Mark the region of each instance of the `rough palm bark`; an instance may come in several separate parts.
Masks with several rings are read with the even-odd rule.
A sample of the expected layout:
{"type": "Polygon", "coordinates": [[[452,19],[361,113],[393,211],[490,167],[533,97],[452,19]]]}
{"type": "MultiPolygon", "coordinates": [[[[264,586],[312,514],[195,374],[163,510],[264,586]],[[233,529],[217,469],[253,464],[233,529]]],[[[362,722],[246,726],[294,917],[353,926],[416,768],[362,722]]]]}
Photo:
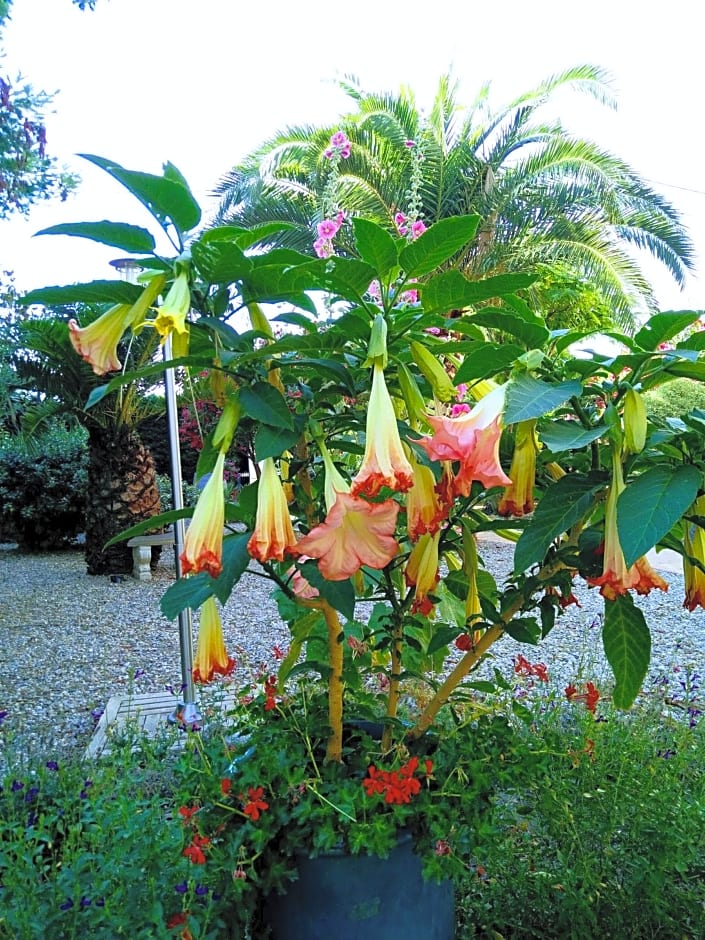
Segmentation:
{"type": "Polygon", "coordinates": [[[132,550],[122,541],[105,549],[106,542],[124,530],[159,513],[160,503],[154,460],[134,429],[123,425],[116,427],[93,427],[89,429],[89,463],[86,514],[86,540],[85,555],[88,575],[129,573],[132,569],[132,550]]]}

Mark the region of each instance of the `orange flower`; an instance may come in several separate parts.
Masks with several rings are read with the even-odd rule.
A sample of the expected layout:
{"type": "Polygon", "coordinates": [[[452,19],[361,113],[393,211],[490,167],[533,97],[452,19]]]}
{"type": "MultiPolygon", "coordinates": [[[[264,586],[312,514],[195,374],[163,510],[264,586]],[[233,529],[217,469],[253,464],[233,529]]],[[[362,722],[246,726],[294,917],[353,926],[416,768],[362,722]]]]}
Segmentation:
{"type": "Polygon", "coordinates": [[[352,484],[351,492],[355,496],[361,495],[373,497],[385,486],[398,492],[404,492],[412,486],[413,470],[404,452],[399,434],[394,407],[385,382],[383,369],[376,362],[373,368],[373,378],[367,416],[366,435],[366,447],[362,465],[352,484]]]}
{"type": "Polygon", "coordinates": [[[76,319],[69,319],[68,324],[70,341],[77,354],[90,364],[95,374],[102,375],[112,371],[119,371],[122,367],[117,355],[117,345],[130,324],[133,307],[129,304],[117,304],[86,327],[80,328],[76,319]]]}
{"type": "Polygon", "coordinates": [[[517,423],[515,439],[515,447],[510,470],[511,484],[506,488],[498,505],[498,513],[503,516],[520,516],[533,511],[535,504],[533,492],[535,480],[536,456],[539,447],[536,431],[536,419],[517,423]]]}
{"type": "Polygon", "coordinates": [[[407,585],[415,587],[414,601],[412,607],[412,611],[429,614],[433,608],[433,603],[428,596],[436,586],[439,576],[439,546],[440,532],[434,535],[426,534],[421,536],[411,553],[406,566],[405,577],[407,585]]]}
{"type": "Polygon", "coordinates": [[[223,484],[225,455],[221,452],[218,456],[215,466],[197,502],[191,522],[186,532],[183,551],[180,556],[183,574],[196,573],[204,571],[216,579],[222,571],[222,550],[224,519],[224,499],[223,484]]]}
{"type": "Polygon", "coordinates": [[[378,504],[372,504],[363,499],[341,492],[337,496],[334,506],[328,513],[324,522],[313,529],[299,541],[294,553],[319,560],[319,569],[325,578],[332,581],[343,580],[350,577],[364,565],[374,569],[381,569],[393,559],[398,550],[398,545],[393,537],[399,505],[390,499],[378,504]]]}
{"type": "MultiPolygon", "coordinates": [[[[705,531],[699,526],[684,520],[684,549],[683,566],[685,585],[685,598],[683,606],[692,611],[698,606],[705,609],[705,572],[687,559],[688,555],[705,565],[705,531]]],[[[700,516],[705,515],[705,496],[700,496],[695,502],[690,512],[700,516]]]]}
{"type": "Polygon", "coordinates": [[[235,661],[228,656],[225,646],[221,619],[214,598],[210,596],[204,603],[201,610],[197,647],[194,663],[193,678],[195,682],[207,683],[212,680],[214,673],[222,675],[229,675],[235,667],[235,661]]]}
{"type": "Polygon", "coordinates": [[[416,541],[423,534],[437,532],[441,521],[447,516],[447,508],[443,504],[436,490],[436,482],[432,471],[426,466],[419,463],[416,459],[412,459],[413,477],[413,484],[407,495],[407,531],[411,540],[416,541]]]}
{"type": "Polygon", "coordinates": [[[510,478],[504,473],[499,462],[499,446],[502,429],[502,411],[504,406],[505,386],[498,386],[487,395],[469,412],[453,418],[429,416],[428,420],[435,432],[434,436],[424,438],[419,441],[432,460],[460,462],[460,468],[453,482],[454,495],[468,496],[473,481],[478,480],[486,487],[512,484],[510,478]]]}
{"type": "Polygon", "coordinates": [[[648,594],[653,587],[668,591],[668,585],[654,570],[645,557],[639,558],[628,570],[627,568],[617,529],[617,500],[625,488],[620,457],[615,448],[612,455],[613,473],[607,499],[605,514],[605,531],[603,573],[599,578],[587,578],[589,584],[600,587],[600,595],[611,601],[633,588],[640,594],[648,594]]]}
{"type": "Polygon", "coordinates": [[[255,528],[247,546],[249,554],[261,562],[273,560],[283,561],[286,553],[290,553],[296,544],[296,540],[283,487],[276,470],[273,458],[267,458],[262,463],[262,473],[259,481],[255,528]]]}

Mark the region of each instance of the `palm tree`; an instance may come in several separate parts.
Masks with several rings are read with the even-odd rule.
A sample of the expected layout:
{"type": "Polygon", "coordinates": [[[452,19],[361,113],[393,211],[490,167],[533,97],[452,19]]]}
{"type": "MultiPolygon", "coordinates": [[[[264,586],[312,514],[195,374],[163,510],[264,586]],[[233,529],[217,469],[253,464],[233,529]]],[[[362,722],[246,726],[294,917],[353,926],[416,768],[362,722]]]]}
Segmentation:
{"type": "MultiPolygon", "coordinates": [[[[478,213],[482,221],[476,237],[462,261],[466,274],[476,277],[502,272],[557,266],[568,279],[589,282],[623,328],[633,324],[635,312],[656,310],[654,295],[637,257],[642,249],[663,264],[681,286],[693,261],[693,248],[675,209],[622,160],[585,139],[569,134],[558,119],[542,120],[539,112],[566,88],[586,93],[605,105],[613,105],[605,72],[584,64],[552,77],[497,111],[489,109],[487,84],[467,110],[458,105],[458,84],[448,75],[441,77],[431,112],[424,117],[411,91],[403,88],[398,94],[364,92],[355,78],[340,83],[356,107],[339,122],[352,144],[350,158],[341,162],[334,184],[336,201],[347,213],[366,216],[393,229],[395,213],[415,202],[415,211],[426,224],[461,213],[478,213]]],[[[270,138],[223,177],[214,193],[221,198],[215,222],[247,227],[275,220],[285,220],[293,226],[278,237],[281,245],[311,251],[312,227],[320,217],[324,194],[331,185],[331,164],[324,154],[335,127],[290,127],[270,138]]]]}
{"type": "MultiPolygon", "coordinates": [[[[68,415],[88,431],[89,464],[86,509],[86,536],[85,555],[88,574],[126,573],[132,570],[132,552],[123,541],[106,549],[105,544],[114,536],[135,524],[152,517],[161,511],[154,460],[137,433],[138,422],[154,413],[154,398],[142,396],[134,384],[108,395],[92,408],[86,408],[86,402],[92,389],[104,383],[72,349],[65,319],[42,319],[23,320],[20,327],[21,338],[20,347],[12,359],[18,384],[35,393],[35,404],[25,407],[22,422],[24,432],[31,437],[47,422],[59,415],[68,415]]],[[[153,344],[144,341],[133,348],[138,360],[147,360],[154,351],[153,344]]],[[[70,312],[85,324],[96,318],[97,311],[85,308],[70,312]]]]}

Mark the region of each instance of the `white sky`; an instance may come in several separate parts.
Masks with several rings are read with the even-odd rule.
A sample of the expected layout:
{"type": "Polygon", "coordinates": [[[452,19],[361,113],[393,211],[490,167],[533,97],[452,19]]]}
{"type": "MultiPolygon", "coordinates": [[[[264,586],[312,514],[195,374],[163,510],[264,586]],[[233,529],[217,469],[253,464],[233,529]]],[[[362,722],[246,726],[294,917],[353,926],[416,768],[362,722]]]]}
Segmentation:
{"type": "MultiPolygon", "coordinates": [[[[31,237],[39,229],[62,222],[105,218],[148,225],[148,216],[118,183],[74,155],[85,151],[114,159],[131,169],[157,172],[167,159],[178,165],[204,207],[220,175],[264,138],[288,124],[331,122],[349,107],[345,96],[335,87],[334,78],[354,73],[368,90],[397,90],[402,83],[413,87],[422,106],[430,104],[439,75],[451,68],[461,84],[460,101],[470,104],[482,83],[492,81],[491,103],[498,106],[558,71],[584,62],[599,65],[612,73],[619,108],[616,115],[575,94],[561,102],[561,117],[568,126],[623,157],[681,210],[701,258],[705,257],[705,178],[702,121],[702,23],[695,0],[676,0],[656,6],[637,0],[530,0],[490,3],[471,0],[357,0],[339,5],[332,0],[259,0],[98,0],[96,11],[82,13],[68,0],[16,0],[1,42],[6,54],[0,69],[14,78],[19,70],[37,88],[60,91],[48,127],[49,150],[84,177],[80,191],[65,203],[51,202],[34,209],[29,218],[0,222],[0,268],[14,271],[20,289],[113,276],[107,263],[117,252],[82,240],[56,236],[31,237]]],[[[705,269],[703,263],[682,294],[660,268],[648,267],[663,309],[705,308],[705,269]]]]}

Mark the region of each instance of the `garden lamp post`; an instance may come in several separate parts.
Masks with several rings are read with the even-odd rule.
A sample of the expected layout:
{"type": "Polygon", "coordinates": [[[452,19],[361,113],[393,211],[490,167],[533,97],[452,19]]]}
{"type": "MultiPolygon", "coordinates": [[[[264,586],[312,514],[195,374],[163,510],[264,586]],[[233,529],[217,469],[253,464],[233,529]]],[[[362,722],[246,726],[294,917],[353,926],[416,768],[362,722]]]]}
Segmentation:
{"type": "MultiPolygon", "coordinates": [[[[181,675],[182,679],[181,698],[174,711],[168,717],[168,722],[177,724],[187,730],[193,730],[200,726],[201,717],[197,707],[193,677],[193,658],[192,619],[190,607],[178,613],[181,675]]],[[[180,453],[175,370],[167,366],[164,373],[165,398],[171,473],[173,507],[176,511],[183,509],[183,485],[180,453]]],[[[142,268],[136,260],[123,258],[109,262],[124,280],[134,284],[142,268]]],[[[183,576],[180,556],[183,549],[185,534],[184,519],[177,519],[173,525],[174,538],[175,569],[177,580],[183,576]]],[[[167,363],[172,360],[172,344],[170,334],[164,344],[164,358],[167,363]]]]}

